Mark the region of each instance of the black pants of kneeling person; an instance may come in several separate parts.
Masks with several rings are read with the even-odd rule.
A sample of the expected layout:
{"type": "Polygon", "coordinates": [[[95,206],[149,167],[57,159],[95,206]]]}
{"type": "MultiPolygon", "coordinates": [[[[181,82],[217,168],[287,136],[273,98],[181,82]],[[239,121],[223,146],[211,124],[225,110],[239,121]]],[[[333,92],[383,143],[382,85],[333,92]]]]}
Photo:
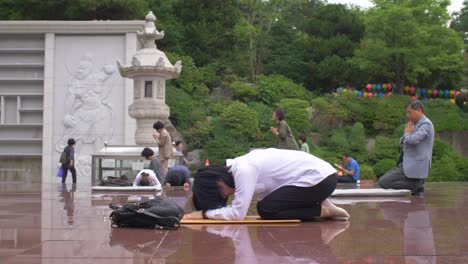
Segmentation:
{"type": "Polygon", "coordinates": [[[407,177],[404,172],[402,162],[395,167],[379,178],[378,183],[381,188],[386,189],[405,189],[410,190],[414,194],[418,193],[423,191],[424,179],[420,179],[410,178],[407,177]]]}
{"type": "Polygon", "coordinates": [[[321,213],[321,202],[326,199],[332,194],[336,187],[337,181],[337,174],[332,174],[314,186],[310,187],[284,186],[276,190],[257,203],[257,210],[260,216],[264,219],[290,219],[311,220],[320,217],[321,213]]]}
{"type": "Polygon", "coordinates": [[[65,183],[68,172],[69,171],[71,172],[72,176],[73,183],[76,183],[76,171],[74,166],[70,167],[63,167],[63,172],[62,183],[65,183]]]}

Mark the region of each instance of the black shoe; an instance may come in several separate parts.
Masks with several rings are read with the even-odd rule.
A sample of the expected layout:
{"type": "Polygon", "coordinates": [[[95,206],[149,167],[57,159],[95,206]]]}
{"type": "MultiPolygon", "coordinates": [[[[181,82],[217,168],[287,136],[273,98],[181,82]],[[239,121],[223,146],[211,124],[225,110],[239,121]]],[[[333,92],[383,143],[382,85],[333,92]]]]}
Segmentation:
{"type": "Polygon", "coordinates": [[[424,196],[424,187],[418,187],[415,192],[412,192],[412,195],[415,196],[424,196]]]}

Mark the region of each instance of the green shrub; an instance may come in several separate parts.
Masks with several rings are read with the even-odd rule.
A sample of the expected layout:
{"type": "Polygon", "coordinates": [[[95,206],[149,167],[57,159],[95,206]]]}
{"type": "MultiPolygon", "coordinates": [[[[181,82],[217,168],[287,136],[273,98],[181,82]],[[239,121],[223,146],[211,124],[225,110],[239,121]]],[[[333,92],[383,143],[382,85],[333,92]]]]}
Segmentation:
{"type": "Polygon", "coordinates": [[[300,99],[283,99],[276,105],[285,111],[286,115],[286,120],[292,131],[295,136],[297,137],[299,133],[308,133],[310,130],[310,124],[309,120],[310,118],[309,113],[306,108],[309,107],[308,102],[300,99]]]}
{"type": "Polygon", "coordinates": [[[427,116],[433,123],[436,131],[456,131],[468,129],[468,123],[467,121],[468,117],[467,113],[465,113],[458,107],[454,104],[443,100],[444,99],[435,99],[425,103],[425,112],[427,116]]]}
{"type": "Polygon", "coordinates": [[[383,159],[381,160],[380,160],[373,166],[375,173],[377,177],[380,177],[396,166],[396,161],[393,159],[383,159]]]}
{"type": "Polygon", "coordinates": [[[206,121],[197,121],[191,126],[183,131],[184,135],[186,136],[186,140],[189,146],[189,149],[198,149],[203,148],[207,141],[211,139],[211,135],[210,137],[212,127],[211,123],[210,123],[206,121]]]}
{"type": "Polygon", "coordinates": [[[287,98],[308,99],[308,94],[306,88],[293,82],[293,81],[284,76],[280,75],[271,75],[269,76],[261,75],[257,77],[258,91],[259,100],[267,105],[272,106],[274,105],[282,99],[287,98]]]}
{"type": "Polygon", "coordinates": [[[254,84],[249,84],[238,81],[236,81],[232,83],[231,82],[230,87],[233,91],[233,95],[234,99],[240,100],[244,102],[250,101],[251,100],[255,98],[258,94],[257,88],[252,85],[254,84]]]}
{"type": "Polygon", "coordinates": [[[188,56],[183,56],[173,53],[166,53],[169,60],[173,63],[179,60],[183,61],[182,62],[182,70],[179,78],[173,79],[168,83],[171,84],[182,89],[189,94],[195,96],[202,97],[208,95],[209,89],[206,83],[212,81],[206,79],[207,75],[207,72],[197,67],[194,63],[192,58],[188,56]]]}
{"type": "Polygon", "coordinates": [[[348,138],[349,143],[351,152],[357,152],[364,151],[365,149],[366,143],[366,139],[364,126],[361,122],[356,122],[352,127],[349,135],[348,138]]]}
{"type": "Polygon", "coordinates": [[[404,105],[408,102],[408,99],[400,96],[393,96],[391,97],[381,98],[377,100],[374,108],[375,114],[375,118],[373,122],[373,128],[377,130],[383,130],[392,131],[401,124],[404,123],[406,118],[405,115],[404,105]]]}
{"type": "Polygon", "coordinates": [[[400,154],[399,153],[399,148],[398,139],[381,136],[377,136],[375,139],[375,148],[373,152],[371,154],[371,161],[376,162],[377,162],[384,159],[391,159],[396,161],[398,158],[400,154]]]}
{"type": "Polygon", "coordinates": [[[192,97],[183,90],[172,86],[168,86],[166,90],[166,101],[170,108],[170,118],[174,126],[178,128],[183,128],[186,124],[187,120],[187,113],[191,112],[194,106],[192,97]]]}
{"type": "Polygon", "coordinates": [[[225,165],[225,160],[239,156],[247,153],[250,148],[246,145],[240,144],[235,142],[235,139],[229,140],[227,141],[223,139],[222,140],[218,139],[212,139],[205,144],[204,149],[203,156],[202,154],[203,159],[210,159],[210,164],[215,165],[225,165]]]}
{"type": "Polygon", "coordinates": [[[372,180],[377,181],[377,178],[375,173],[372,167],[364,164],[365,165],[360,165],[360,180],[372,180]]]}
{"type": "Polygon", "coordinates": [[[468,178],[468,158],[461,156],[458,152],[454,151],[450,144],[444,141],[436,138],[434,142],[432,164],[430,176],[427,181],[466,181],[468,178]]]}
{"type": "Polygon", "coordinates": [[[222,118],[223,124],[226,129],[226,131],[230,136],[239,140],[245,139],[246,140],[253,140],[258,139],[259,134],[258,121],[258,113],[243,103],[237,101],[229,105],[222,114],[222,118]]]}
{"type": "Polygon", "coordinates": [[[251,108],[257,112],[259,124],[258,123],[259,129],[263,132],[269,132],[270,127],[275,125],[273,119],[272,120],[273,109],[270,107],[262,103],[257,102],[253,102],[248,104],[251,108]]]}
{"type": "Polygon", "coordinates": [[[332,132],[332,133],[327,143],[327,145],[330,151],[337,153],[338,156],[342,156],[343,154],[349,150],[349,143],[347,139],[346,131],[342,129],[337,129],[332,132]]]}

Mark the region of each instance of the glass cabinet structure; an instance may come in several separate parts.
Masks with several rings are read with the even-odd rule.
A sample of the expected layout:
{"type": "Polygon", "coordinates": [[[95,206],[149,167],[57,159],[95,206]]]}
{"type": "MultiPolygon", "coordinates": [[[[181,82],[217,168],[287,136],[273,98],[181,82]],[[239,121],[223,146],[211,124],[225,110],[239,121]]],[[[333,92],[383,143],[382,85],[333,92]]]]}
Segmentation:
{"type": "MultiPolygon", "coordinates": [[[[119,146],[115,145],[113,146],[107,146],[94,155],[92,155],[92,185],[98,185],[101,180],[109,176],[119,177],[125,174],[132,182],[140,170],[147,168],[150,162],[140,155],[144,147],[136,146],[119,146]]],[[[169,167],[176,165],[183,165],[183,156],[173,148],[174,158],[169,161],[169,167]]],[[[158,148],[152,148],[157,158],[158,155],[158,148]]]]}

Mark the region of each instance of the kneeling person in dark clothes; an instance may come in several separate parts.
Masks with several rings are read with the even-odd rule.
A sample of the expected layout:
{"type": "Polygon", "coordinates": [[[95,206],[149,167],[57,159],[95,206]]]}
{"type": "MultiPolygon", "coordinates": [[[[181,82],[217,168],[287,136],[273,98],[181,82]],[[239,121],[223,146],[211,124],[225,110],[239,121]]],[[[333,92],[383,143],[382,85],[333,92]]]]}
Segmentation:
{"type": "Polygon", "coordinates": [[[298,151],[277,149],[259,149],[226,162],[226,166],[209,166],[198,171],[194,178],[194,184],[192,188],[194,206],[198,211],[185,215],[184,219],[199,219],[204,218],[226,220],[243,220],[246,216],[254,194],[258,197],[257,210],[259,215],[264,219],[293,219],[310,220],[319,218],[328,219],[334,218],[342,220],[348,220],[350,216],[345,210],[336,206],[327,199],[332,194],[336,187],[336,170],[328,163],[310,154],[298,151]],[[225,206],[230,195],[236,195],[231,206],[225,206]]]}
{"type": "Polygon", "coordinates": [[[360,175],[360,168],[356,160],[352,158],[349,154],[344,154],[343,159],[344,164],[346,164],[346,169],[341,166],[337,167],[342,170],[345,174],[345,175],[338,177],[337,180],[338,183],[357,183],[358,180],[360,175]]]}
{"type": "Polygon", "coordinates": [[[181,165],[177,165],[170,168],[169,168],[165,181],[165,186],[169,187],[174,186],[184,186],[184,188],[189,188],[190,184],[190,177],[191,173],[189,169],[185,166],[181,165]]]}

